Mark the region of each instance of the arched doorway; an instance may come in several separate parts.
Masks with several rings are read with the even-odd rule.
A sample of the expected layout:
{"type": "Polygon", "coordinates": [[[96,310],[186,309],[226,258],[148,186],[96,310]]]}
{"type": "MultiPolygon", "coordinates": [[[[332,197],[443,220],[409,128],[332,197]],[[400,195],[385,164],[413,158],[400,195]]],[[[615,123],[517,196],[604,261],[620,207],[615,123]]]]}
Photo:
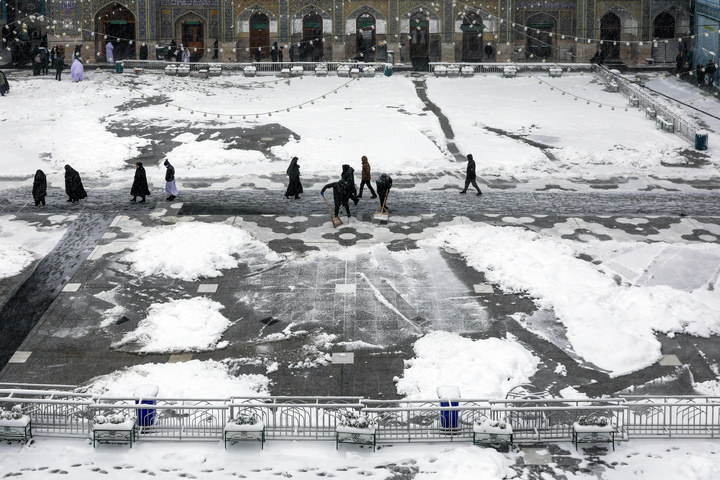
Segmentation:
{"type": "Polygon", "coordinates": [[[653,38],[652,57],[655,63],[665,63],[674,62],[679,52],[679,42],[675,41],[670,41],[666,42],[663,40],[671,40],[676,38],[676,18],[670,13],[666,11],[660,13],[655,19],[653,23],[653,38]]]}
{"type": "Polygon", "coordinates": [[[429,21],[427,15],[421,12],[416,12],[411,16],[409,25],[410,31],[410,56],[414,71],[427,71],[429,62],[429,21]]]}
{"type": "Polygon", "coordinates": [[[531,16],[527,22],[527,47],[528,57],[532,59],[547,59],[553,57],[553,50],[552,46],[553,38],[552,34],[556,27],[554,18],[544,14],[531,16]]]}
{"type": "Polygon", "coordinates": [[[105,49],[107,42],[111,42],[113,46],[113,56],[115,60],[121,60],[135,57],[134,43],[136,38],[135,33],[135,17],[133,13],[125,7],[117,3],[112,3],[100,11],[96,16],[96,28],[102,35],[96,38],[96,46],[100,52],[105,53],[105,49]]]}
{"type": "Polygon", "coordinates": [[[482,34],[484,27],[482,18],[474,12],[464,16],[463,21],[461,25],[461,29],[463,33],[462,42],[462,62],[479,62],[482,60],[483,48],[482,34]]]}
{"type": "Polygon", "coordinates": [[[176,34],[184,48],[188,48],[190,53],[190,61],[193,62],[199,61],[204,55],[205,51],[204,46],[204,42],[206,31],[206,23],[203,18],[193,13],[188,13],[176,21],[176,34]]]}
{"type": "Polygon", "coordinates": [[[322,43],[323,33],[323,19],[317,12],[311,12],[303,17],[303,35],[301,44],[299,50],[300,61],[320,61],[323,56],[323,47],[322,43]]]}
{"type": "Polygon", "coordinates": [[[601,18],[600,25],[600,36],[602,43],[601,48],[606,60],[619,59],[619,51],[620,53],[619,43],[621,39],[621,20],[619,16],[612,12],[608,12],[601,18]]]}
{"type": "Polygon", "coordinates": [[[270,49],[270,41],[269,18],[265,13],[257,12],[250,19],[250,48],[252,59],[259,60],[268,56],[270,49]]]}
{"type": "Polygon", "coordinates": [[[373,48],[376,44],[376,39],[375,35],[376,27],[376,22],[375,17],[368,13],[364,13],[356,18],[356,43],[357,59],[360,61],[371,62],[375,62],[375,51],[373,48]]]}

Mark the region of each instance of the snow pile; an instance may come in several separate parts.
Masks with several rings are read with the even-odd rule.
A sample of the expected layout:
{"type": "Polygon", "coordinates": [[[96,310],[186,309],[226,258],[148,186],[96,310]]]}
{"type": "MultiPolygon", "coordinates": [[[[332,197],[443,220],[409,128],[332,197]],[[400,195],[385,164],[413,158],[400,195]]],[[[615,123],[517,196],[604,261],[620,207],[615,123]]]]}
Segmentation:
{"type": "Polygon", "coordinates": [[[0,240],[0,279],[15,276],[24,270],[27,266],[33,262],[33,257],[30,253],[23,249],[0,240]]]}
{"type": "Polygon", "coordinates": [[[512,339],[503,340],[495,338],[474,341],[454,333],[438,331],[424,336],[414,343],[415,358],[405,361],[405,370],[402,378],[396,379],[398,393],[409,399],[432,399],[437,397],[436,388],[442,385],[458,385],[463,398],[503,398],[509,389],[519,384],[529,382],[530,378],[536,371],[540,361],[521,345],[512,339]]]}
{"type": "Polygon", "coordinates": [[[575,257],[574,242],[547,238],[521,228],[482,226],[453,226],[442,232],[431,242],[450,247],[461,252],[471,266],[485,273],[487,280],[499,284],[506,292],[528,292],[540,307],[553,310],[567,329],[567,336],[577,353],[586,360],[617,375],[634,371],[655,363],[660,357],[660,343],[656,340],[653,330],[704,335],[720,332],[720,294],[705,287],[688,292],[662,285],[649,286],[619,285],[599,267],[575,257]]]}
{"type": "Polygon", "coordinates": [[[510,478],[515,476],[514,472],[510,467],[510,461],[503,454],[491,449],[482,449],[470,446],[455,448],[442,453],[435,461],[428,464],[424,461],[418,462],[421,468],[421,472],[413,478],[417,480],[435,480],[442,479],[465,480],[490,480],[510,478]]]}
{"type": "Polygon", "coordinates": [[[209,224],[197,222],[189,222],[158,228],[144,234],[133,247],[133,251],[124,257],[125,261],[129,262],[133,271],[141,275],[161,275],[187,281],[195,281],[201,278],[210,278],[222,276],[220,269],[229,269],[237,267],[240,262],[238,256],[253,253],[264,255],[267,260],[277,260],[277,255],[273,253],[263,244],[253,239],[251,235],[236,227],[225,224],[209,224]]]}
{"type": "Polygon", "coordinates": [[[236,170],[238,165],[246,167],[258,165],[268,161],[262,152],[248,150],[230,149],[231,144],[220,140],[211,140],[197,141],[198,135],[190,133],[184,133],[176,137],[173,141],[180,142],[180,146],[174,148],[166,157],[176,168],[184,171],[193,170],[202,170],[223,165],[230,167],[228,171],[236,170]]]}
{"type": "Polygon", "coordinates": [[[147,364],[134,366],[92,379],[81,390],[99,395],[114,396],[132,396],[137,386],[144,384],[154,384],[159,386],[158,396],[162,398],[223,398],[234,396],[268,395],[269,379],[262,375],[255,374],[234,376],[229,373],[227,365],[211,360],[205,361],[193,360],[181,363],[147,364]]]}
{"type": "Polygon", "coordinates": [[[213,350],[224,345],[217,345],[223,333],[232,323],[218,312],[225,307],[221,304],[204,297],[197,297],[189,299],[174,300],[167,303],[153,303],[148,310],[148,316],[139,322],[138,327],[133,331],[126,334],[123,339],[113,345],[114,349],[128,345],[138,345],[137,351],[144,353],[161,353],[194,352],[213,350]]]}

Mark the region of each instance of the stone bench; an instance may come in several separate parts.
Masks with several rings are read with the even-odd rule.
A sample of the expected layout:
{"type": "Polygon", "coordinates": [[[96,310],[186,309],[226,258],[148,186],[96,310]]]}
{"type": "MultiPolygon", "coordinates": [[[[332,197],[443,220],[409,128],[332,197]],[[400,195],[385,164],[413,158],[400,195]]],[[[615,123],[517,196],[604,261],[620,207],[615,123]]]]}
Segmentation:
{"type": "Polygon", "coordinates": [[[265,425],[263,421],[259,421],[252,424],[239,424],[232,422],[228,422],[225,426],[223,432],[223,436],[225,447],[227,449],[227,442],[230,441],[234,442],[241,441],[260,441],[261,445],[261,449],[264,449],[265,435],[265,425]]]}
{"type": "Polygon", "coordinates": [[[549,77],[561,77],[563,72],[562,68],[556,67],[548,69],[549,77]]]}
{"type": "Polygon", "coordinates": [[[513,66],[508,66],[503,68],[503,77],[509,78],[516,77],[517,75],[517,68],[513,66]]]}
{"type": "Polygon", "coordinates": [[[572,443],[576,446],[576,452],[579,443],[612,443],[613,449],[615,451],[615,437],[616,429],[611,425],[602,426],[596,425],[581,425],[576,422],[573,425],[572,443]]]}
{"type": "Polygon", "coordinates": [[[372,445],[374,452],[376,449],[376,430],[374,427],[364,428],[360,428],[345,426],[336,426],[336,450],[338,449],[340,443],[344,443],[364,445],[372,445]]]}
{"type": "Polygon", "coordinates": [[[655,109],[652,107],[646,107],[645,110],[646,117],[648,117],[652,119],[655,119],[657,114],[655,109]]]}
{"type": "Polygon", "coordinates": [[[513,444],[513,428],[508,424],[506,424],[505,428],[495,427],[485,424],[479,424],[475,423],[473,426],[473,445],[506,445],[512,448],[513,444]]]}
{"type": "Polygon", "coordinates": [[[136,440],[137,432],[137,426],[135,418],[130,418],[121,423],[93,423],[92,427],[93,441],[93,448],[98,443],[106,442],[129,443],[131,448],[134,440],[136,440]]]}
{"type": "Polygon", "coordinates": [[[661,116],[656,116],[655,121],[656,119],[656,125],[657,127],[670,133],[674,133],[674,123],[671,121],[661,116]]]}
{"type": "Polygon", "coordinates": [[[31,418],[27,415],[22,415],[22,417],[18,419],[6,419],[0,420],[0,438],[8,440],[13,440],[17,439],[22,440],[27,443],[27,442],[32,436],[32,423],[31,418]]]}

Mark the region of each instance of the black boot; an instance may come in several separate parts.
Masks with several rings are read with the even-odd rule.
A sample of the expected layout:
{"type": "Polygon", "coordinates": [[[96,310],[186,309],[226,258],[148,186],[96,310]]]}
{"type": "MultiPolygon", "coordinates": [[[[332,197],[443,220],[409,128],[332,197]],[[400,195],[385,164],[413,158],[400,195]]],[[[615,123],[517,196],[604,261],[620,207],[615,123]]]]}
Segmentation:
{"type": "Polygon", "coordinates": [[[144,196],[142,196],[140,202],[137,203],[145,203],[146,201],[144,196]]]}
{"type": "Polygon", "coordinates": [[[131,200],[131,202],[136,202],[137,200],[136,196],[134,196],[131,200]]]}

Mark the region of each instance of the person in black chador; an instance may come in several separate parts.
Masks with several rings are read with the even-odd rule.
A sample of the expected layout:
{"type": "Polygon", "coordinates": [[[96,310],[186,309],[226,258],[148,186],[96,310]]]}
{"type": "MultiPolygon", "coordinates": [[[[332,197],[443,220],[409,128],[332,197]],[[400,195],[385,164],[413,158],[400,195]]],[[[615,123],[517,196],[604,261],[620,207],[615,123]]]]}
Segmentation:
{"type": "Polygon", "coordinates": [[[48,69],[50,61],[50,57],[49,53],[47,49],[41,46],[39,56],[40,54],[40,66],[41,74],[44,75],[48,74],[48,69]]]}
{"type": "Polygon", "coordinates": [[[8,93],[10,89],[9,84],[9,83],[5,74],[1,71],[0,72],[0,96],[5,96],[5,93],[8,93]]]}
{"type": "Polygon", "coordinates": [[[348,197],[353,200],[356,206],[358,202],[357,191],[354,179],[354,169],[345,163],[342,167],[341,179],[347,184],[348,188],[348,197]]]}
{"type": "Polygon", "coordinates": [[[286,172],[289,178],[289,183],[284,197],[288,198],[294,196],[295,199],[300,199],[299,194],[303,192],[303,188],[300,182],[300,170],[297,157],[293,157],[289,166],[286,172]]]}
{"type": "Polygon", "coordinates": [[[373,199],[377,197],[376,193],[373,188],[370,182],[371,180],[371,170],[366,156],[362,156],[361,160],[362,164],[362,168],[361,181],[359,193],[356,198],[362,198],[362,194],[365,184],[371,193],[371,198],[373,199]]]}
{"type": "Polygon", "coordinates": [[[271,51],[270,53],[272,62],[277,62],[278,60],[278,43],[274,42],[272,46],[271,51]]]}
{"type": "Polygon", "coordinates": [[[467,161],[468,161],[466,173],[465,184],[464,189],[458,193],[462,194],[466,194],[469,185],[472,184],[477,191],[477,196],[482,195],[482,193],[476,182],[475,162],[474,162],[472,154],[467,154],[467,161]]]}
{"type": "Polygon", "coordinates": [[[166,198],[167,201],[171,201],[175,199],[179,192],[176,185],[175,178],[175,171],[174,167],[170,164],[168,160],[165,160],[164,163],[166,170],[165,178],[166,184],[165,190],[168,195],[166,198]]]}
{"type": "Polygon", "coordinates": [[[594,54],[590,61],[591,64],[596,64],[600,66],[603,65],[605,58],[604,54],[600,48],[598,48],[597,52],[594,54]]]}
{"type": "Polygon", "coordinates": [[[136,168],[133,185],[132,185],[130,194],[133,195],[132,202],[137,202],[137,196],[142,197],[139,203],[143,203],[146,201],[145,197],[150,194],[147,181],[145,170],[141,162],[136,162],[136,168]]]}
{"type": "Polygon", "coordinates": [[[40,205],[45,206],[45,198],[47,194],[47,185],[46,176],[42,170],[38,169],[35,174],[33,186],[32,190],[32,194],[35,202],[35,207],[40,205]]]}
{"type": "Polygon", "coordinates": [[[56,70],[56,74],[55,79],[59,81],[61,81],[61,76],[65,65],[64,60],[64,58],[60,55],[58,55],[55,65],[56,70]]]}
{"type": "Polygon", "coordinates": [[[142,43],[140,48],[139,55],[139,59],[142,60],[147,60],[148,58],[148,47],[146,43],[142,43]]]}
{"type": "Polygon", "coordinates": [[[65,165],[65,187],[66,193],[69,197],[67,201],[74,203],[82,199],[87,198],[87,194],[84,188],[78,172],[68,165],[65,165]]]}
{"type": "Polygon", "coordinates": [[[387,173],[383,173],[376,182],[377,192],[380,201],[380,205],[384,207],[389,210],[387,206],[386,197],[387,197],[392,186],[392,181],[391,177],[387,173]]]}
{"type": "Polygon", "coordinates": [[[321,191],[321,195],[324,196],[325,189],[332,188],[333,192],[334,205],[335,205],[334,215],[337,217],[339,212],[341,204],[345,209],[348,217],[352,216],[351,215],[348,203],[349,195],[349,189],[347,184],[342,180],[339,181],[330,183],[324,186],[321,191]]]}
{"type": "Polygon", "coordinates": [[[214,47],[213,45],[214,51],[214,55],[212,59],[218,59],[219,48],[218,39],[216,38],[214,42],[214,47]]]}

